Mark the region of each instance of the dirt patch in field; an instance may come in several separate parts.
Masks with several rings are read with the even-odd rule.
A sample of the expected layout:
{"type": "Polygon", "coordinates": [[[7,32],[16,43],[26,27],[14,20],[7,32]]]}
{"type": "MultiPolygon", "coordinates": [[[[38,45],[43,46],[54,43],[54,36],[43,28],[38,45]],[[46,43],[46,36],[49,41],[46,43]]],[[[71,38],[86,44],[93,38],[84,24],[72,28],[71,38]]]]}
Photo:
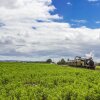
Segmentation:
{"type": "Polygon", "coordinates": [[[34,82],[25,82],[24,85],[27,86],[36,86],[38,85],[34,82]]]}

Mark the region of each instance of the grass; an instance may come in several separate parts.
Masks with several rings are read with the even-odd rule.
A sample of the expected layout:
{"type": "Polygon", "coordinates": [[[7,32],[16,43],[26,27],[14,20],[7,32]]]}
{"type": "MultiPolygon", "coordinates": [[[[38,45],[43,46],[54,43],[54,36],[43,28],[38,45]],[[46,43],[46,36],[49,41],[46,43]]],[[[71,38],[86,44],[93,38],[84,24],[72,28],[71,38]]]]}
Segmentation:
{"type": "Polygon", "coordinates": [[[96,70],[92,70],[76,68],[66,66],[62,67],[57,65],[52,64],[48,64],[30,63],[0,63],[0,100],[100,100],[100,67],[98,66],[97,66],[96,70]]]}

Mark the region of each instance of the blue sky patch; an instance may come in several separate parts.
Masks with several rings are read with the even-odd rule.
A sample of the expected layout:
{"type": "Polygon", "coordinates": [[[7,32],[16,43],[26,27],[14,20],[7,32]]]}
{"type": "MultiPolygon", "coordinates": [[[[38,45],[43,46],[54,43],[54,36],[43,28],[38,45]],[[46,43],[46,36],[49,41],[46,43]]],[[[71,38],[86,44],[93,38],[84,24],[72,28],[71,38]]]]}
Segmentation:
{"type": "Polygon", "coordinates": [[[61,16],[63,16],[63,21],[66,22],[70,23],[72,26],[73,27],[78,27],[85,26],[89,28],[98,28],[100,27],[100,23],[97,23],[97,21],[100,21],[100,1],[98,0],[99,1],[95,0],[96,1],[88,0],[59,0],[59,3],[58,0],[53,0],[52,4],[56,7],[56,10],[52,13],[56,14],[56,13],[60,15],[61,16]],[[78,22],[81,20],[87,21],[85,22],[87,23],[78,22]],[[78,21],[73,21],[76,20],[78,21]]]}

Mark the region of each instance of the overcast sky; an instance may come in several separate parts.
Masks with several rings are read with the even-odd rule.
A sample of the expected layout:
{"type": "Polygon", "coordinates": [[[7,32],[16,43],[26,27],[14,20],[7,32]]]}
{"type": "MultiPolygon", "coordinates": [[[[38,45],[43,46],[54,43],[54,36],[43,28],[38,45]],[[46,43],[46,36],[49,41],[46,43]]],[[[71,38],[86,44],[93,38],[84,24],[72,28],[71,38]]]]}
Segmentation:
{"type": "Polygon", "coordinates": [[[100,0],[0,0],[0,60],[44,60],[48,58],[53,58],[51,59],[56,60],[62,58],[72,58],[76,56],[86,56],[84,55],[90,52],[94,53],[95,60],[99,60],[100,56],[100,0]]]}

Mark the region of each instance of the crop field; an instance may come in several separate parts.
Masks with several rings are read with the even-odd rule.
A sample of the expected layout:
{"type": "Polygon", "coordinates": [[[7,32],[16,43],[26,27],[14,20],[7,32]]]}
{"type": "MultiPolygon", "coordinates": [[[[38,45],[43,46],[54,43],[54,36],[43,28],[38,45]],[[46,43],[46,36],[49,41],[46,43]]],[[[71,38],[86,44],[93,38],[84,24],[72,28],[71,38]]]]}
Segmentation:
{"type": "Polygon", "coordinates": [[[0,63],[0,100],[100,100],[100,76],[99,65],[96,70],[92,70],[80,68],[76,68],[65,66],[64,67],[52,64],[48,64],[30,63],[0,63]]]}

